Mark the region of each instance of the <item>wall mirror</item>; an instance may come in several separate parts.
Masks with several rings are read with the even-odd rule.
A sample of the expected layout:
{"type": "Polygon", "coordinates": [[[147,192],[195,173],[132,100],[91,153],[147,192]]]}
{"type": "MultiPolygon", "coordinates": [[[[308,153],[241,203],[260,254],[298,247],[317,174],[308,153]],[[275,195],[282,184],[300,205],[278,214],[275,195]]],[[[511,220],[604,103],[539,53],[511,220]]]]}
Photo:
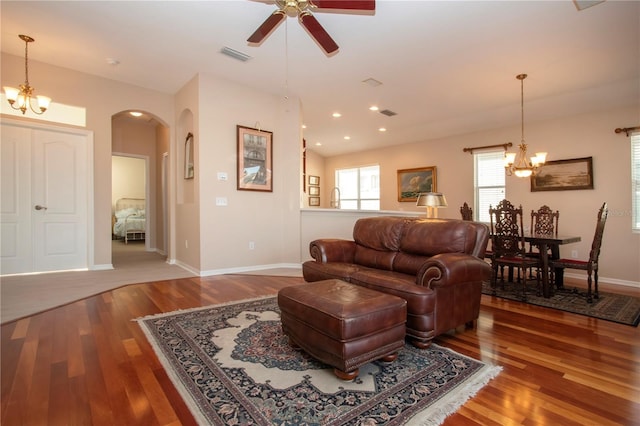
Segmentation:
{"type": "Polygon", "coordinates": [[[187,136],[185,141],[184,162],[184,179],[190,179],[194,178],[194,154],[193,139],[193,135],[190,131],[187,136]]]}

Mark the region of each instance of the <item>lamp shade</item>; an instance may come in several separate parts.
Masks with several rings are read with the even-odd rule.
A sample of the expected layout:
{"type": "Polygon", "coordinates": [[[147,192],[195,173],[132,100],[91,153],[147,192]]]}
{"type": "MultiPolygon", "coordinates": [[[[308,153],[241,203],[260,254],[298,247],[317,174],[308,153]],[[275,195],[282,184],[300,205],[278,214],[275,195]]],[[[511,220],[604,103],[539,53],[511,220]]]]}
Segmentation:
{"type": "Polygon", "coordinates": [[[441,193],[430,192],[428,193],[420,193],[416,202],[416,206],[431,207],[445,207],[448,205],[445,196],[441,193]]]}

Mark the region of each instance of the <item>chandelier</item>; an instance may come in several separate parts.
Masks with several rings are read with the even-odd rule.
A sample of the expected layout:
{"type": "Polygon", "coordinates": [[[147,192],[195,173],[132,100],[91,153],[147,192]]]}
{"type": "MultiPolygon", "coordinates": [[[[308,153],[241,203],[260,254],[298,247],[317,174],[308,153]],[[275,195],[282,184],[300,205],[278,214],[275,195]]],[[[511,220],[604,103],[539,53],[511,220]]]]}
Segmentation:
{"type": "Polygon", "coordinates": [[[19,85],[19,89],[5,86],[4,89],[7,99],[12,108],[21,111],[24,115],[28,109],[39,115],[43,114],[49,106],[51,99],[45,96],[36,96],[36,100],[33,99],[35,89],[29,84],[28,73],[28,44],[35,41],[32,37],[25,35],[19,35],[19,38],[25,42],[25,82],[19,85]],[[33,107],[36,101],[38,110],[33,107]]]}
{"type": "Polygon", "coordinates": [[[543,166],[546,160],[547,152],[538,152],[528,160],[527,157],[527,145],[524,138],[524,101],[523,82],[527,75],[528,74],[520,74],[515,77],[521,82],[521,142],[519,145],[519,153],[513,153],[509,152],[505,154],[505,168],[508,175],[510,176],[515,174],[518,177],[528,177],[537,173],[539,167],[543,166]]]}

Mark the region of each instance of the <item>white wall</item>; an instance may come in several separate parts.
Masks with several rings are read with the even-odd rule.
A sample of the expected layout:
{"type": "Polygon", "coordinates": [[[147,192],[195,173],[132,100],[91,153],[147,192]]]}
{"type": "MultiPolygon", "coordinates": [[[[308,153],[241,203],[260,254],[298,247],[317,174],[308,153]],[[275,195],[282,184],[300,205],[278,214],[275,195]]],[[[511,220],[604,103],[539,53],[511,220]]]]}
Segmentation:
{"type": "Polygon", "coordinates": [[[181,246],[186,239],[198,237],[200,245],[178,250],[190,251],[187,256],[177,258],[204,276],[247,268],[300,263],[300,158],[301,154],[300,111],[299,100],[290,97],[286,102],[279,96],[258,91],[206,74],[201,74],[177,95],[176,111],[191,110],[194,116],[195,164],[194,184],[197,189],[193,208],[178,204],[179,213],[175,244],[181,246]],[[237,157],[237,124],[273,132],[273,192],[238,190],[236,177],[237,157]],[[227,200],[225,207],[215,204],[218,198],[227,200]],[[218,173],[226,173],[227,180],[218,180],[218,173]],[[253,242],[254,249],[249,248],[249,242],[253,242]],[[196,249],[198,260],[194,259],[196,249]]]}
{"type": "MultiPolygon", "coordinates": [[[[613,133],[615,128],[639,125],[640,106],[635,106],[533,123],[525,123],[525,135],[531,151],[548,151],[548,161],[593,156],[594,190],[584,190],[544,192],[530,192],[530,180],[507,176],[506,197],[515,204],[523,206],[527,225],[530,211],[544,204],[560,211],[559,229],[561,234],[579,235],[583,240],[579,243],[564,246],[561,250],[562,257],[570,257],[571,250],[577,250],[580,258],[587,259],[595,228],[597,210],[604,201],[608,202],[610,212],[604,235],[600,266],[600,276],[608,282],[640,286],[640,234],[631,233],[630,145],[627,136],[613,133]]],[[[456,136],[420,143],[410,144],[340,156],[325,158],[321,179],[328,188],[333,186],[335,169],[374,163],[381,164],[381,209],[388,210],[422,212],[413,203],[397,202],[397,170],[418,167],[437,166],[437,189],[445,194],[450,207],[439,210],[439,216],[445,218],[460,218],[459,208],[465,201],[472,204],[474,198],[473,187],[473,156],[463,152],[463,148],[514,142],[514,148],[519,142],[520,130],[519,126],[456,136]]]]}
{"type": "Polygon", "coordinates": [[[114,209],[116,201],[120,198],[136,198],[145,199],[145,183],[146,179],[145,172],[145,159],[121,156],[114,155],[112,158],[112,205],[114,209]]]}

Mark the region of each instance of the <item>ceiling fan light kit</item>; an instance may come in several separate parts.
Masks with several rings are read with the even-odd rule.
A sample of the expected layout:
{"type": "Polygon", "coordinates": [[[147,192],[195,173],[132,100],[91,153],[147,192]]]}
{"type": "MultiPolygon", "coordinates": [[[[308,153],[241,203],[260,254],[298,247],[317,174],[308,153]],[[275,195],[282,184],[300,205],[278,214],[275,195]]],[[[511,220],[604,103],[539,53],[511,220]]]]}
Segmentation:
{"type": "Polygon", "coordinates": [[[258,28],[247,40],[250,43],[259,44],[266,39],[287,16],[297,16],[301,25],[318,44],[328,56],[338,51],[339,47],[311,12],[311,9],[356,10],[375,10],[375,0],[276,0],[276,4],[279,9],[273,12],[258,28]]]}

